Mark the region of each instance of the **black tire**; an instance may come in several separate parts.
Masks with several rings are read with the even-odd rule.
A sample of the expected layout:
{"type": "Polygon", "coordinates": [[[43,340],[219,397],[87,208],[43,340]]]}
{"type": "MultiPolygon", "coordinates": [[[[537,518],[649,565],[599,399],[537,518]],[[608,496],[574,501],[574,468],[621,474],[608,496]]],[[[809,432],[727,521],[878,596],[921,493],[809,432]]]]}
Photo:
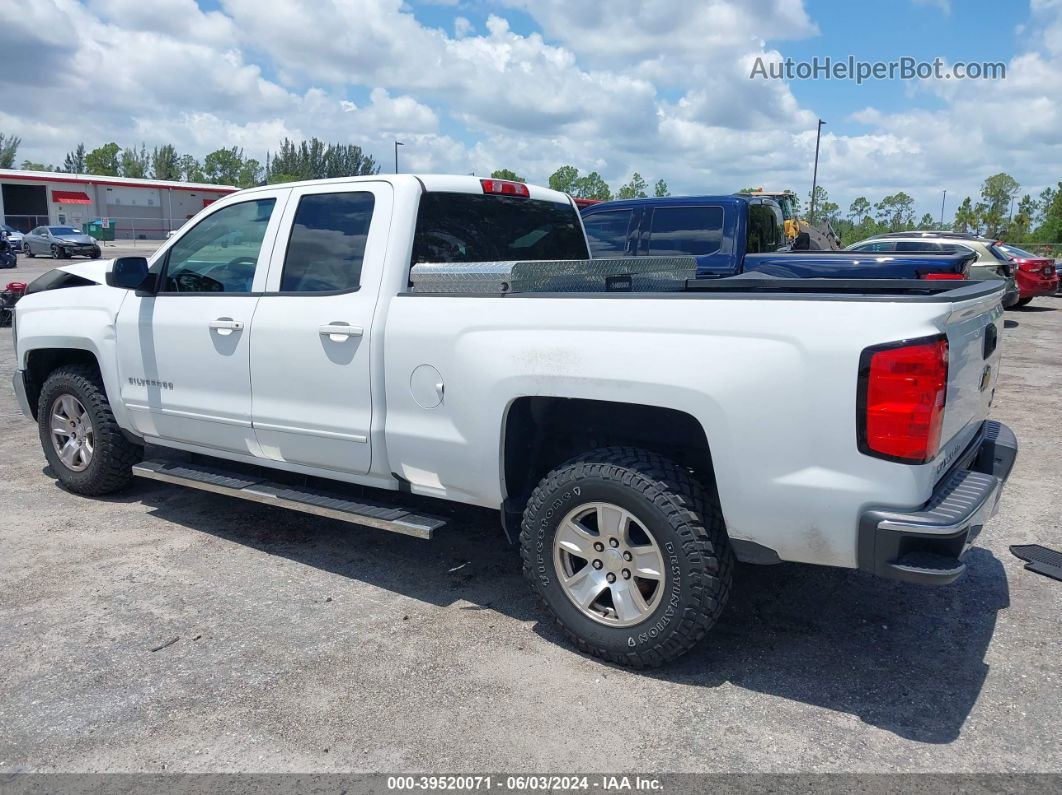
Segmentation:
{"type": "Polygon", "coordinates": [[[54,259],[61,259],[63,256],[60,248],[56,245],[52,244],[50,248],[51,257],[54,259]]]}
{"type": "Polygon", "coordinates": [[[680,657],[700,641],[717,620],[727,602],[732,581],[734,561],[719,508],[685,468],[661,456],[634,448],[608,447],[583,454],[549,473],[536,487],[524,512],[520,539],[525,576],[564,634],[582,651],[611,662],[638,668],[657,666],[680,657]],[[609,502],[631,513],[659,547],[664,559],[663,597],[648,616],[632,626],[609,626],[587,616],[571,601],[560,582],[554,562],[554,538],[560,521],[583,503],[609,502]]]}
{"type": "Polygon", "coordinates": [[[24,242],[23,247],[26,257],[31,259],[35,257],[35,255],[32,251],[28,244],[24,242]]]}
{"type": "Polygon", "coordinates": [[[1029,304],[1033,300],[1032,297],[1028,297],[1020,299],[1016,302],[1015,307],[1023,307],[1029,304]]]}
{"type": "Polygon", "coordinates": [[[91,250],[90,257],[92,259],[99,259],[101,256],[101,250],[99,247],[95,247],[91,250]]]}
{"type": "Polygon", "coordinates": [[[144,448],[129,441],[122,433],[112,413],[98,369],[88,365],[67,365],[54,370],[45,381],[38,403],[39,434],[46,458],[62,484],[73,493],[96,496],[114,492],[128,485],[132,479],[131,466],[142,459],[144,448]],[[53,444],[50,427],[52,405],[63,394],[73,396],[84,406],[92,426],[94,447],[91,461],[83,471],[77,471],[64,464],[53,444]]]}

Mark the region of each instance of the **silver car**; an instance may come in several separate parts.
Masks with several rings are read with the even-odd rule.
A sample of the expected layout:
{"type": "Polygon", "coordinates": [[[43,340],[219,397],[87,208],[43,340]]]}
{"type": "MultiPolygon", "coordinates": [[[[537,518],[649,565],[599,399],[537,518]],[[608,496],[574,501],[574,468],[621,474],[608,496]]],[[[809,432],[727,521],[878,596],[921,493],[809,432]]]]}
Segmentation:
{"type": "Polygon", "coordinates": [[[9,243],[12,249],[16,251],[21,251],[23,247],[23,234],[13,227],[7,224],[0,224],[0,229],[7,232],[9,243]]]}
{"type": "Polygon", "coordinates": [[[48,256],[58,259],[81,255],[95,259],[101,257],[101,251],[96,239],[72,227],[66,226],[40,226],[23,235],[23,249],[27,257],[48,256]]]}
{"type": "Polygon", "coordinates": [[[940,231],[910,231],[899,233],[888,233],[871,237],[846,247],[846,251],[882,253],[975,254],[978,258],[970,264],[969,279],[987,280],[996,279],[1007,281],[1007,285],[1002,304],[1006,308],[1016,305],[1020,297],[1009,255],[997,246],[995,240],[971,234],[940,231]]]}

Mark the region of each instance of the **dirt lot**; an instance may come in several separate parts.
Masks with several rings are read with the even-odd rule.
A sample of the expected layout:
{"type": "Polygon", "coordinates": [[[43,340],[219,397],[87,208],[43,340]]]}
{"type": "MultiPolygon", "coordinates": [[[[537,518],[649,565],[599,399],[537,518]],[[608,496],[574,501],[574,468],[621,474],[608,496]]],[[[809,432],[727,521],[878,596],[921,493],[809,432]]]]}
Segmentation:
{"type": "Polygon", "coordinates": [[[8,385],[13,365],[9,329],[0,330],[0,671],[0,774],[18,771],[779,771],[1062,771],[1062,583],[1024,571],[1008,545],[1037,542],[1061,549],[1059,483],[1062,476],[1062,298],[1043,298],[1007,316],[1004,363],[993,415],[1013,427],[1023,447],[1000,511],[968,558],[971,570],[951,588],[931,589],[880,581],[860,573],[789,565],[741,568],[728,612],[708,640],[676,665],[646,675],[610,667],[571,651],[529,599],[517,559],[488,515],[465,511],[431,543],[148,482],[112,499],[89,500],[62,491],[46,469],[34,425],[20,416],[8,385]]]}

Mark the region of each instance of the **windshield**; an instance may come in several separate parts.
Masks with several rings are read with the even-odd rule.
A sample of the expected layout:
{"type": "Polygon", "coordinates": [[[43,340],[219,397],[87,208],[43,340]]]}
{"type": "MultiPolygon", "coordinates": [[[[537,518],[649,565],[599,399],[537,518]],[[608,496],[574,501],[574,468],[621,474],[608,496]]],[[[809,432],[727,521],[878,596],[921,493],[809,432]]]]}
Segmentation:
{"type": "Polygon", "coordinates": [[[17,234],[18,230],[7,224],[0,225],[0,227],[5,231],[10,234],[17,234]]]}
{"type": "Polygon", "coordinates": [[[412,264],[428,262],[478,262],[524,260],[589,260],[589,252],[576,209],[569,204],[504,196],[438,192],[429,192],[421,196],[413,245],[412,264]]]}
{"type": "Polygon", "coordinates": [[[1017,247],[1004,244],[997,246],[1012,257],[1033,259],[1031,258],[1038,258],[1038,256],[1032,253],[1017,247]]]}
{"type": "Polygon", "coordinates": [[[52,234],[59,235],[81,234],[80,230],[75,229],[71,227],[49,227],[52,234]]]}

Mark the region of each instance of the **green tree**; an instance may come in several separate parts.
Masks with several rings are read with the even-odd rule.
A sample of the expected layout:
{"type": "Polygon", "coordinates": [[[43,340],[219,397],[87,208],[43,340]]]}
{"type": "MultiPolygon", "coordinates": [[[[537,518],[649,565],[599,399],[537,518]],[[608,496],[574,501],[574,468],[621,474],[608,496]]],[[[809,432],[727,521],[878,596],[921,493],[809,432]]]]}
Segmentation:
{"type": "Polygon", "coordinates": [[[874,205],[877,221],[890,232],[901,231],[911,228],[914,224],[914,199],[905,192],[901,191],[896,194],[884,197],[881,201],[874,205]]]}
{"type": "Polygon", "coordinates": [[[619,188],[616,194],[617,199],[646,198],[648,185],[644,179],[638,172],[634,172],[630,181],[619,188]]]}
{"type": "Polygon", "coordinates": [[[601,176],[595,170],[583,177],[578,178],[575,182],[574,188],[571,194],[576,197],[601,200],[606,201],[612,199],[610,188],[601,176]]]}
{"type": "MultiPolygon", "coordinates": [[[[839,212],[840,210],[839,205],[829,200],[827,189],[821,185],[816,185],[814,206],[815,206],[814,218],[809,217],[807,220],[813,224],[820,224],[825,221],[835,224],[840,218],[839,212]]],[[[809,210],[811,206],[811,194],[809,191],[809,210]]]]}
{"type": "Polygon", "coordinates": [[[1011,203],[1021,185],[1009,174],[1002,172],[986,179],[982,185],[981,194],[983,207],[983,222],[988,235],[994,237],[1000,236],[1008,220],[1011,203]]]}
{"type": "Polygon", "coordinates": [[[981,221],[976,210],[973,205],[971,197],[965,197],[956,210],[953,225],[954,231],[964,233],[977,231],[981,225],[981,221]]]}
{"type": "Polygon", "coordinates": [[[1017,210],[1007,227],[1006,239],[1018,245],[1022,244],[1029,236],[1037,211],[1036,203],[1030,194],[1025,194],[1018,203],[1017,210]]]}
{"type": "Polygon", "coordinates": [[[126,148],[121,155],[121,172],[122,176],[133,178],[143,178],[147,177],[150,164],[150,157],[143,143],[140,149],[130,148],[126,148]]]}
{"type": "MultiPolygon", "coordinates": [[[[1049,186],[1041,191],[1036,202],[1036,210],[1034,223],[1039,224],[1044,221],[1046,213],[1053,203],[1057,190],[1049,186]]],[[[1060,189],[1062,189],[1062,183],[1059,183],[1060,189]]]]}
{"type": "Polygon", "coordinates": [[[858,225],[866,219],[871,217],[872,211],[872,207],[869,201],[863,196],[858,196],[850,205],[847,216],[853,223],[858,225]]]}
{"type": "Polygon", "coordinates": [[[1051,189],[1049,204],[1041,209],[1041,215],[1042,219],[1040,224],[1032,235],[1033,241],[1045,243],[1057,243],[1062,241],[1062,182],[1059,182],[1057,189],[1051,189]]]}
{"type": "Polygon", "coordinates": [[[179,170],[184,180],[188,182],[205,182],[206,178],[201,165],[197,159],[191,155],[182,155],[179,160],[179,170]]]}
{"type": "Polygon", "coordinates": [[[120,160],[121,147],[116,142],[110,142],[89,152],[85,157],[85,172],[94,175],[116,176],[120,174],[121,165],[120,160]]]}
{"type": "Polygon", "coordinates": [[[936,222],[932,215],[928,213],[924,213],[918,225],[918,229],[923,230],[930,230],[935,229],[936,222]]]}
{"type": "Polygon", "coordinates": [[[62,169],[66,173],[82,174],[86,173],[86,153],[84,143],[79,143],[75,149],[66,155],[62,169]]]}
{"type": "Polygon", "coordinates": [[[662,197],[667,197],[671,195],[669,188],[665,180],[659,178],[654,187],[654,196],[659,198],[662,197]]]}
{"type": "Polygon", "coordinates": [[[180,159],[176,150],[172,144],[164,144],[153,149],[151,155],[151,173],[153,178],[161,180],[179,180],[181,175],[180,159]]]}
{"type": "Polygon", "coordinates": [[[203,164],[203,170],[208,182],[219,184],[235,185],[239,178],[240,172],[244,164],[242,148],[236,147],[218,149],[206,155],[203,164]]]}
{"type": "Polygon", "coordinates": [[[54,171],[58,170],[52,166],[37,162],[31,161],[27,159],[22,161],[19,168],[23,170],[40,171],[54,171]]]}
{"type": "Polygon", "coordinates": [[[359,146],[348,144],[329,144],[315,138],[297,143],[285,138],[276,154],[268,157],[267,181],[271,183],[297,180],[331,178],[376,174],[381,169],[372,156],[365,154],[359,146]]]}
{"type": "Polygon", "coordinates": [[[264,171],[260,163],[256,159],[248,158],[243,161],[237,176],[236,186],[242,189],[256,186],[262,184],[262,180],[264,171]]]}
{"type": "Polygon", "coordinates": [[[490,178],[525,183],[526,179],[518,175],[514,171],[507,169],[497,169],[491,172],[490,178]]]}
{"type": "Polygon", "coordinates": [[[21,138],[16,136],[10,136],[0,133],[0,168],[10,169],[14,167],[15,160],[17,151],[21,143],[21,138]]]}
{"type": "Polygon", "coordinates": [[[575,189],[575,184],[579,177],[579,173],[577,169],[570,165],[564,165],[559,168],[549,177],[548,184],[551,189],[566,193],[572,194],[575,189]]]}

